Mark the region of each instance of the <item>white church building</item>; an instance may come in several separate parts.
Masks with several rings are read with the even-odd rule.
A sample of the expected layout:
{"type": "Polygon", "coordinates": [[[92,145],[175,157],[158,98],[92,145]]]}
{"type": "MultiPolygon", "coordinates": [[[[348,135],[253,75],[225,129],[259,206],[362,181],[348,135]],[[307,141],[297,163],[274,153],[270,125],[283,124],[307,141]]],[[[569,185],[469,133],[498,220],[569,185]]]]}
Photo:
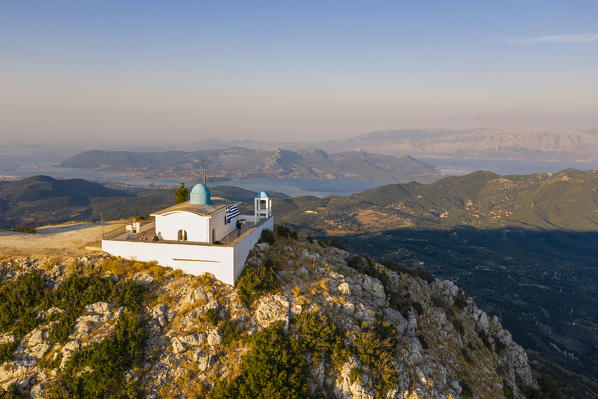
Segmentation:
{"type": "Polygon", "coordinates": [[[208,187],[204,184],[196,184],[190,193],[190,200],[151,214],[153,221],[142,225],[136,224],[127,227],[129,231],[111,239],[102,239],[102,251],[131,260],[154,261],[161,265],[180,269],[189,274],[200,275],[204,273],[210,273],[223,282],[234,285],[243,270],[248,253],[260,239],[262,231],[266,229],[273,230],[274,224],[272,213],[272,199],[266,192],[262,192],[254,199],[254,215],[240,215],[238,208],[239,204],[219,198],[212,198],[208,187]],[[238,220],[242,221],[241,230],[236,229],[238,220]]]}

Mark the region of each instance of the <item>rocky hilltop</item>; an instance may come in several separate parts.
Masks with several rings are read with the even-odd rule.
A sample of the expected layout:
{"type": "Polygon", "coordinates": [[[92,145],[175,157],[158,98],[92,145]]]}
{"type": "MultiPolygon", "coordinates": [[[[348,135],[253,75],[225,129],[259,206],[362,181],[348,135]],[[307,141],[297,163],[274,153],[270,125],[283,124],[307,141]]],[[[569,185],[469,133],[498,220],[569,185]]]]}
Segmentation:
{"type": "Polygon", "coordinates": [[[259,244],[249,256],[247,266],[236,287],[223,284],[207,276],[198,277],[155,265],[126,261],[99,255],[80,258],[42,257],[2,259],[0,269],[0,397],[174,397],[249,398],[257,397],[396,398],[521,398],[540,394],[551,385],[534,378],[523,349],[515,343],[496,317],[489,317],[452,282],[432,278],[424,272],[393,266],[386,267],[370,259],[315,242],[281,237],[259,244]]]}

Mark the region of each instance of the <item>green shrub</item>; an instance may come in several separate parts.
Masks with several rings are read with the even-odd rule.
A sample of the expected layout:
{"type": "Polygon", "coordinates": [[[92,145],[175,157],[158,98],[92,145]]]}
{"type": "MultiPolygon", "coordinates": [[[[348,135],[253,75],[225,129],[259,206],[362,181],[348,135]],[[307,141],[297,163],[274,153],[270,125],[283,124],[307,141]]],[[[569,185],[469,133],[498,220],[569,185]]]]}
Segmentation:
{"type": "Polygon", "coordinates": [[[360,368],[352,368],[349,375],[349,379],[351,384],[355,383],[356,382],[360,382],[362,378],[363,370],[360,368]]]}
{"type": "Polygon", "coordinates": [[[364,257],[360,255],[352,255],[347,261],[347,266],[361,271],[365,266],[366,261],[364,257]]]}
{"type": "Polygon", "coordinates": [[[469,385],[464,381],[460,381],[459,383],[462,389],[461,396],[463,398],[474,398],[474,394],[473,391],[469,385]]]}
{"type": "Polygon", "coordinates": [[[15,280],[0,280],[0,331],[5,332],[17,330],[21,328],[22,323],[31,324],[33,310],[40,304],[46,295],[48,289],[40,275],[34,271],[20,276],[15,280]]]}
{"type": "Polygon", "coordinates": [[[478,330],[477,333],[478,336],[483,343],[488,349],[492,351],[493,349],[492,345],[487,334],[482,330],[478,330]]]}
{"type": "Polygon", "coordinates": [[[536,377],[540,390],[533,391],[528,394],[529,399],[564,399],[563,395],[557,386],[549,375],[542,373],[536,377]]]}
{"type": "Polygon", "coordinates": [[[413,301],[412,304],[413,310],[414,308],[418,315],[420,315],[424,313],[424,309],[422,305],[418,302],[417,301],[413,301]]]}
{"type": "Polygon", "coordinates": [[[205,317],[208,322],[215,326],[221,321],[221,318],[218,309],[208,309],[205,313],[205,317]]]}
{"type": "Polygon", "coordinates": [[[87,276],[71,276],[63,282],[47,300],[47,306],[57,306],[63,310],[59,317],[58,322],[53,327],[49,337],[51,342],[66,343],[72,331],[78,317],[83,311],[86,306],[101,301],[111,302],[119,306],[123,306],[133,311],[139,311],[143,299],[144,287],[132,281],[117,283],[109,278],[103,278],[96,274],[87,276]]]}
{"type": "Polygon", "coordinates": [[[473,364],[474,362],[474,361],[470,355],[468,350],[464,347],[461,347],[460,350],[461,353],[465,359],[468,363],[473,364]]]}
{"type": "Polygon", "coordinates": [[[425,337],[426,336],[420,335],[417,336],[418,340],[420,343],[423,349],[429,349],[429,345],[425,337]]]}
{"type": "Polygon", "coordinates": [[[398,373],[395,366],[393,356],[395,349],[395,343],[392,337],[385,337],[380,335],[380,329],[372,329],[364,332],[359,332],[354,342],[356,354],[359,360],[372,371],[372,375],[376,397],[385,397],[388,392],[395,387],[398,380],[398,373]]]}
{"type": "Polygon", "coordinates": [[[495,351],[496,353],[500,354],[505,350],[507,346],[501,341],[499,339],[495,339],[494,341],[495,351]]]}
{"type": "Polygon", "coordinates": [[[408,298],[404,297],[400,293],[392,290],[389,296],[389,300],[390,306],[398,310],[405,319],[408,319],[409,315],[409,311],[411,310],[411,306],[408,298]]]}
{"type": "Polygon", "coordinates": [[[240,368],[240,375],[230,380],[222,380],[218,382],[208,396],[212,399],[244,399],[261,398],[284,399],[303,398],[307,397],[307,364],[299,343],[293,338],[286,335],[284,331],[284,322],[275,322],[266,329],[251,336],[249,343],[249,352],[243,356],[240,368]]]}
{"type": "Polygon", "coordinates": [[[280,237],[290,238],[297,239],[297,233],[289,228],[288,226],[277,224],[275,227],[276,235],[280,237]]]}
{"type": "Polygon", "coordinates": [[[341,368],[348,360],[351,354],[349,347],[345,344],[340,331],[332,319],[326,315],[320,313],[312,312],[299,314],[292,322],[293,329],[298,335],[299,342],[304,351],[308,351],[312,353],[314,362],[320,362],[322,354],[337,369],[341,368]]]}
{"type": "Polygon", "coordinates": [[[504,376],[507,372],[508,371],[507,367],[503,364],[499,364],[495,369],[496,373],[500,376],[504,376]]]}
{"type": "Polygon", "coordinates": [[[0,388],[0,399],[16,399],[27,398],[30,396],[28,395],[22,394],[19,390],[16,384],[12,383],[14,384],[9,385],[6,390],[0,388]]]}
{"type": "Polygon", "coordinates": [[[463,290],[459,289],[456,297],[454,301],[455,306],[460,310],[463,310],[467,304],[467,298],[464,293],[463,290]]]}
{"type": "Polygon", "coordinates": [[[56,380],[48,389],[48,397],[52,399],[68,397],[87,398],[111,397],[128,398],[134,398],[138,396],[139,392],[137,387],[132,385],[125,377],[125,373],[132,368],[143,366],[143,350],[146,337],[143,325],[139,317],[131,312],[126,312],[120,316],[113,332],[102,342],[92,344],[74,353],[58,376],[56,380]]]}
{"type": "Polygon", "coordinates": [[[57,352],[57,355],[52,359],[47,361],[43,359],[39,361],[39,365],[41,368],[52,369],[58,369],[62,361],[63,355],[61,352],[57,352]]]}
{"type": "Polygon", "coordinates": [[[319,313],[311,312],[297,315],[293,321],[293,325],[299,335],[299,341],[303,348],[314,353],[319,352],[326,352],[331,353],[332,349],[338,338],[336,325],[333,320],[326,315],[319,313]]]}
{"type": "Polygon", "coordinates": [[[14,333],[16,343],[0,345],[0,363],[10,361],[12,361],[14,352],[16,346],[23,336],[36,327],[39,322],[36,317],[35,311],[42,303],[50,290],[45,285],[44,281],[38,273],[34,272],[30,272],[22,275],[13,280],[0,280],[0,332],[14,333]]]}
{"type": "Polygon", "coordinates": [[[260,240],[258,241],[267,243],[271,245],[274,244],[275,240],[275,236],[273,231],[266,229],[264,229],[261,234],[260,240]]]}
{"type": "Polygon", "coordinates": [[[222,342],[224,345],[228,345],[237,340],[241,338],[242,329],[240,328],[234,323],[227,320],[222,320],[218,325],[218,330],[222,338],[222,342]]]}
{"type": "Polygon", "coordinates": [[[414,271],[415,276],[425,281],[429,284],[433,282],[434,278],[432,274],[420,267],[416,268],[414,271]]]}
{"type": "Polygon", "coordinates": [[[26,225],[17,225],[13,230],[16,232],[28,233],[32,234],[36,233],[36,231],[35,227],[26,225]]]}
{"type": "Polygon", "coordinates": [[[264,264],[262,265],[246,267],[242,274],[237,282],[237,289],[241,300],[246,306],[250,306],[254,301],[265,293],[273,291],[278,287],[278,283],[276,279],[276,275],[273,266],[264,264]]]}
{"type": "Polygon", "coordinates": [[[427,282],[428,284],[434,282],[434,277],[427,271],[420,267],[413,269],[399,265],[391,260],[387,259],[382,259],[380,263],[390,269],[396,272],[410,275],[414,277],[419,278],[427,282]]]}
{"type": "Polygon", "coordinates": [[[115,287],[115,291],[112,296],[111,301],[118,306],[124,306],[129,309],[133,311],[138,311],[141,309],[141,305],[143,301],[143,297],[145,290],[143,286],[133,281],[126,281],[125,283],[120,283],[115,287]]]}
{"type": "Polygon", "coordinates": [[[0,346],[0,364],[12,361],[14,358],[14,351],[16,350],[18,343],[17,341],[16,341],[12,343],[2,344],[0,346]]]}
{"type": "Polygon", "coordinates": [[[514,399],[515,397],[513,390],[510,384],[505,380],[504,379],[502,384],[503,386],[503,393],[506,399],[514,399]]]}
{"type": "MultiPolygon", "coordinates": [[[[318,242],[323,247],[335,247],[344,250],[346,249],[342,244],[337,237],[331,237],[329,238],[320,238],[318,242]]],[[[309,242],[313,242],[313,238],[312,237],[312,241],[309,242]]]]}
{"type": "Polygon", "coordinates": [[[455,318],[451,320],[451,322],[457,332],[461,335],[462,335],[465,333],[465,329],[463,324],[461,320],[456,318],[455,318]]]}
{"type": "Polygon", "coordinates": [[[351,353],[350,348],[346,345],[344,343],[340,338],[334,345],[332,349],[331,360],[332,364],[335,369],[341,369],[346,362],[350,359],[351,353]]]}

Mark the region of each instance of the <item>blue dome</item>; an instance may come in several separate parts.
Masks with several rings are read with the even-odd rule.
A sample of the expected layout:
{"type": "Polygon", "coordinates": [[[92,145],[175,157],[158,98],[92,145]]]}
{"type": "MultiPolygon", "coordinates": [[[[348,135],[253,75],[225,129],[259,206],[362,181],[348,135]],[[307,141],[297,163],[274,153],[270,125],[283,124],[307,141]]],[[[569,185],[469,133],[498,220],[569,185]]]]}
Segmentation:
{"type": "Polygon", "coordinates": [[[211,195],[209,190],[207,186],[203,184],[196,184],[191,191],[190,198],[190,204],[199,205],[211,205],[211,195]]]}
{"type": "Polygon", "coordinates": [[[259,193],[256,197],[257,198],[270,198],[270,196],[267,192],[263,191],[259,193]]]}

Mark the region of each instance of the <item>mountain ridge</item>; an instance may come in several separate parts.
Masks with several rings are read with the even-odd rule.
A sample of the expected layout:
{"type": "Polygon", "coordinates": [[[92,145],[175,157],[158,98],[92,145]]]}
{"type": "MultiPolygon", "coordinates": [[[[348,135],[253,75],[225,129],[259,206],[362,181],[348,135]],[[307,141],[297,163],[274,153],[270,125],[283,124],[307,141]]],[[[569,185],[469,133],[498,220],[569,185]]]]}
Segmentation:
{"type": "Polygon", "coordinates": [[[216,180],[249,178],[256,177],[296,178],[344,178],[381,181],[407,181],[411,180],[430,181],[442,176],[440,171],[434,167],[423,163],[412,157],[397,158],[391,155],[383,155],[358,151],[351,151],[339,153],[330,153],[317,149],[294,151],[278,148],[271,150],[257,150],[240,147],[233,147],[225,149],[214,149],[191,152],[180,151],[148,152],[109,151],[93,150],[78,154],[62,162],[59,166],[66,167],[106,170],[125,175],[143,177],[163,177],[198,178],[205,162],[210,178],[216,180]]]}
{"type": "Polygon", "coordinates": [[[598,161],[598,139],[593,130],[582,131],[555,129],[502,127],[486,127],[455,130],[447,129],[413,129],[378,131],[362,134],[345,139],[318,143],[324,149],[335,148],[338,152],[358,149],[384,154],[403,155],[412,155],[416,157],[426,157],[495,160],[523,160],[564,161],[574,159],[580,161],[598,161]]]}

